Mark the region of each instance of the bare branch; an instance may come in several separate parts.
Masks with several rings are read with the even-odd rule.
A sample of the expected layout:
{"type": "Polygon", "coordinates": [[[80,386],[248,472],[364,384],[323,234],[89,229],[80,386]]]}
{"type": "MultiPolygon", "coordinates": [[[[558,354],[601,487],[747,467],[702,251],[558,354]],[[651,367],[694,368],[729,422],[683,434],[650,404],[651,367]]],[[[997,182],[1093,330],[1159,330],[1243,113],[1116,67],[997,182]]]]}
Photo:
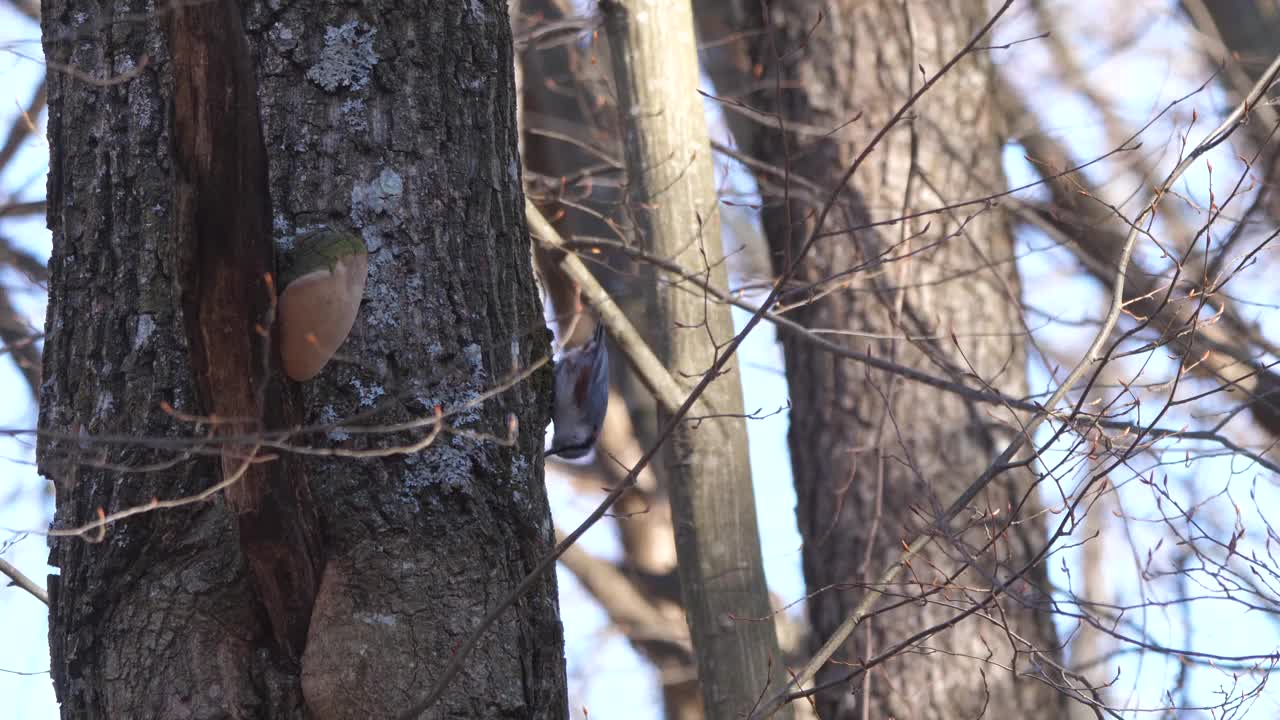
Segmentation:
{"type": "Polygon", "coordinates": [[[24,590],[42,602],[47,606],[49,605],[49,599],[47,591],[32,580],[10,563],[0,557],[0,573],[9,577],[14,585],[24,590]]]}

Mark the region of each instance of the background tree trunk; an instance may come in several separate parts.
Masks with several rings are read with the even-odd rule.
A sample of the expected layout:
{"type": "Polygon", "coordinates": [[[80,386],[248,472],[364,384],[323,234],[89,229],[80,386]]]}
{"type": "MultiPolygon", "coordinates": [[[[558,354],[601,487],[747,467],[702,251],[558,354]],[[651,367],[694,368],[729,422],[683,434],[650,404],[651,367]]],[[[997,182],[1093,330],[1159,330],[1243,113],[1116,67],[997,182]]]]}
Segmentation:
{"type": "MultiPolygon", "coordinates": [[[[150,513],[112,524],[99,544],[72,537],[51,541],[51,645],[54,681],[65,717],[389,717],[417,697],[478,619],[548,551],[552,537],[540,459],[550,370],[544,369],[495,398],[448,417],[452,426],[503,437],[511,414],[519,423],[513,446],[448,432],[421,453],[364,459],[321,457],[291,463],[318,516],[320,573],[301,660],[275,638],[261,588],[246,564],[244,522],[222,499],[150,513]]],[[[275,241],[326,223],[360,233],[370,249],[370,275],[359,319],[341,354],[316,380],[289,389],[311,423],[333,423],[359,412],[373,425],[398,422],[461,406],[548,353],[548,345],[529,266],[516,144],[510,31],[503,2],[463,4],[323,3],[286,7],[246,2],[237,28],[252,60],[269,197],[205,197],[216,208],[261,203],[275,241]]],[[[76,70],[50,74],[49,223],[54,235],[41,413],[40,469],[58,485],[56,527],[76,527],[105,512],[200,492],[222,477],[216,457],[187,455],[141,442],[99,444],[101,436],[180,440],[205,433],[161,409],[203,415],[180,296],[192,291],[190,247],[174,188],[182,182],[176,125],[201,121],[218,130],[238,117],[189,118],[174,103],[174,52],[164,14],[146,18],[119,1],[73,5],[50,0],[43,7],[44,42],[49,64],[76,70]],[[86,459],[133,467],[161,461],[177,462],[150,472],[123,472],[86,459]]],[[[568,712],[554,577],[549,575],[496,625],[437,710],[464,717],[563,718],[568,712]]],[[[365,435],[331,427],[292,440],[319,447],[390,448],[420,439],[425,431],[365,435]]]]}
{"type": "MultiPolygon", "coordinates": [[[[824,639],[842,621],[876,575],[894,562],[907,541],[984,470],[1018,426],[1005,414],[824,354],[791,339],[784,343],[792,401],[790,443],[814,637],[824,639]]],[[[809,234],[821,200],[873,135],[917,88],[957,52],[986,19],[983,3],[954,0],[901,3],[846,1],[813,4],[780,0],[769,4],[767,18],[743,4],[749,27],[758,29],[754,60],[763,66],[762,89],[746,98],[750,106],[781,114],[790,130],[785,137],[774,129],[755,133],[755,157],[793,174],[789,207],[776,193],[765,197],[764,222],[778,269],[784,268],[809,234]]],[[[1004,394],[1026,395],[1025,358],[1013,240],[1000,211],[975,206],[874,229],[840,233],[817,242],[796,279],[803,286],[786,299],[803,303],[790,316],[810,328],[853,332],[849,346],[967,384],[976,376],[1004,394]]],[[[1049,616],[1038,610],[1043,575],[1039,567],[1028,574],[1018,599],[1001,598],[994,622],[975,617],[818,698],[821,718],[866,718],[1056,717],[1063,705],[1059,693],[1033,677],[1058,648],[1049,616]]],[[[1002,188],[1001,147],[988,94],[993,70],[983,53],[963,59],[885,139],[856,175],[824,230],[854,227],[985,195],[987,186],[1002,188]]],[[[927,560],[918,559],[888,592],[890,603],[931,590],[972,553],[978,567],[924,602],[907,602],[859,626],[838,659],[855,665],[983,598],[983,589],[1019,570],[1044,540],[1029,472],[1007,472],[976,505],[970,532],[937,542],[927,560]],[[1012,508],[1022,522],[1005,527],[1012,508]]],[[[818,682],[847,675],[849,666],[830,665],[818,682]]]]}

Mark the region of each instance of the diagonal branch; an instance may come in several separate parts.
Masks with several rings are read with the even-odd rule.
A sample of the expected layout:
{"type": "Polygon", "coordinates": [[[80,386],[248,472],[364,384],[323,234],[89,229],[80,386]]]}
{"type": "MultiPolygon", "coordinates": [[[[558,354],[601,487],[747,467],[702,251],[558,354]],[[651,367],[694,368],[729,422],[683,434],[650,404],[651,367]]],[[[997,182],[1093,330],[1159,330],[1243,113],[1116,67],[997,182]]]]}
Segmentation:
{"type": "Polygon", "coordinates": [[[38,23],[40,20],[40,8],[39,3],[35,0],[9,0],[9,4],[17,11],[31,20],[38,23]]]}
{"type": "Polygon", "coordinates": [[[33,255],[23,250],[17,248],[6,238],[0,235],[0,267],[7,266],[12,267],[24,275],[33,283],[43,287],[47,285],[49,277],[47,264],[33,255]]]}
{"type": "Polygon", "coordinates": [[[22,374],[34,398],[38,398],[41,382],[41,353],[33,339],[37,334],[19,315],[11,302],[8,289],[0,286],[0,344],[0,348],[11,353],[18,369],[22,374]]]}
{"type": "Polygon", "coordinates": [[[47,100],[47,78],[42,78],[25,110],[16,117],[4,141],[0,146],[0,175],[6,169],[21,147],[23,142],[35,132],[35,120],[45,107],[47,100]]]}
{"type": "Polygon", "coordinates": [[[48,606],[50,603],[48,593],[30,578],[23,573],[10,563],[0,558],[0,573],[11,578],[12,584],[24,590],[48,606]]]}
{"type": "Polygon", "coordinates": [[[562,251],[558,260],[559,266],[579,287],[583,297],[608,329],[611,339],[626,357],[642,382],[666,412],[674,412],[684,401],[685,393],[615,302],[578,256],[566,247],[564,241],[533,202],[526,198],[525,210],[530,232],[540,243],[562,251]]]}
{"type": "MultiPolygon", "coordinates": [[[[687,664],[692,662],[693,649],[683,622],[673,622],[651,603],[649,598],[621,571],[611,563],[591,555],[579,547],[575,546],[568,549],[560,560],[605,610],[614,624],[618,626],[631,641],[651,655],[676,655],[681,662],[687,664]]],[[[557,530],[557,540],[563,540],[564,534],[557,530]]]]}

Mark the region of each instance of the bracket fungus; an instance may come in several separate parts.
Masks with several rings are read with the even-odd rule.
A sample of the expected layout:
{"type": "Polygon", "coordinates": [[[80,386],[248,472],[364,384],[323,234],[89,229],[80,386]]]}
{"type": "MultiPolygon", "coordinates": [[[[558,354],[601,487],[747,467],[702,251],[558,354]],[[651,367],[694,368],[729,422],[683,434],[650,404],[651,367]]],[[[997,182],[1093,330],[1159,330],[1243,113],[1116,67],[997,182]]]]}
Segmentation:
{"type": "Polygon", "coordinates": [[[349,335],[358,312],[368,272],[368,251],[360,237],[324,228],[301,237],[293,250],[286,255],[286,268],[281,274],[282,291],[278,303],[280,353],[285,373],[294,381],[306,381],[318,375],[349,335]]]}

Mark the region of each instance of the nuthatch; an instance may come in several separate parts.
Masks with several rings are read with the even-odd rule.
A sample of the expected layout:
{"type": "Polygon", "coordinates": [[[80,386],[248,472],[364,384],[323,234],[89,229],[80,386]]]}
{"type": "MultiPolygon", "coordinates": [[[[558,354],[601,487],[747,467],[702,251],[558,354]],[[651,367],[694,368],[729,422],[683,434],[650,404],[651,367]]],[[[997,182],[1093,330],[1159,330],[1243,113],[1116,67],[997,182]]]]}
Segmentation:
{"type": "Polygon", "coordinates": [[[602,323],[598,322],[592,337],[586,344],[565,352],[555,367],[552,416],[554,431],[551,449],[546,452],[546,456],[558,455],[567,459],[581,458],[590,452],[596,441],[607,410],[609,390],[608,358],[602,323]]]}

